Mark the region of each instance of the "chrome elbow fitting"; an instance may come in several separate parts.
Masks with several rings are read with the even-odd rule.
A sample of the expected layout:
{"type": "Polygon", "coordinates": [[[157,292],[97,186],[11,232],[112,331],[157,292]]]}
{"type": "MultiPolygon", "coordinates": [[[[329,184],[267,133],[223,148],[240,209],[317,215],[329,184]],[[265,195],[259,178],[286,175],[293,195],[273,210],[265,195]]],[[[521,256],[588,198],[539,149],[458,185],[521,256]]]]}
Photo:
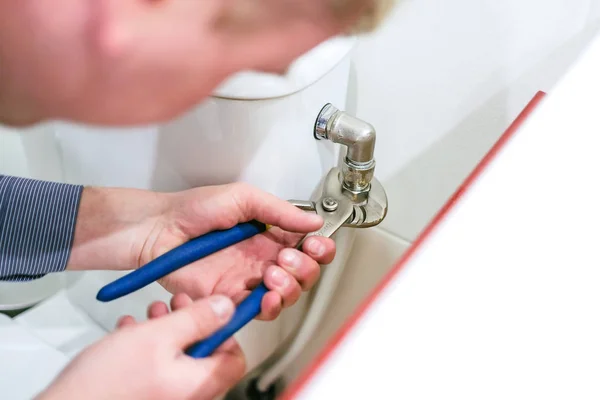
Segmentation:
{"type": "Polygon", "coordinates": [[[327,104],[321,110],[315,123],[314,132],[315,138],[329,140],[347,147],[347,152],[342,166],[343,184],[345,188],[353,193],[359,194],[370,191],[370,184],[373,178],[375,166],[374,152],[376,137],[376,132],[373,126],[338,109],[331,104],[327,104]]]}

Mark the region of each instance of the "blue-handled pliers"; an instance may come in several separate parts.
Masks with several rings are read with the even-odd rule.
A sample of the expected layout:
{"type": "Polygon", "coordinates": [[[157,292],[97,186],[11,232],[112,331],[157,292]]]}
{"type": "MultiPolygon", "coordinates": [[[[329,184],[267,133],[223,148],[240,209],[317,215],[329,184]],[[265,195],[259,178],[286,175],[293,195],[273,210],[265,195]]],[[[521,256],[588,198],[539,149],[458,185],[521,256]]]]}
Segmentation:
{"type": "MultiPolygon", "coordinates": [[[[166,253],[138,269],[103,287],[97,294],[97,300],[107,302],[124,296],[142,288],[167,275],[193,262],[254,236],[267,230],[267,225],[256,221],[239,224],[231,229],[209,233],[185,243],[166,253]]],[[[212,335],[188,348],[185,353],[195,358],[201,358],[209,356],[223,343],[260,314],[262,298],[269,291],[263,282],[250,293],[237,307],[231,320],[223,327],[212,335]]],[[[298,201],[290,201],[302,210],[315,212],[324,217],[324,225],[317,231],[307,234],[296,247],[300,250],[305,239],[309,236],[317,236],[330,237],[353,216],[353,205],[350,200],[342,196],[338,192],[334,192],[336,201],[335,208],[325,209],[322,202],[298,201]]],[[[329,180],[333,183],[334,189],[339,191],[339,183],[334,179],[337,175],[334,169],[329,180]]],[[[325,197],[326,200],[332,200],[332,197],[325,197]]]]}
{"type": "MultiPolygon", "coordinates": [[[[97,300],[104,302],[115,300],[142,288],[167,275],[191,263],[265,231],[267,227],[265,224],[255,221],[240,224],[228,230],[212,232],[194,239],[164,254],[138,269],[103,287],[97,294],[97,300]]],[[[235,333],[253,319],[260,314],[262,298],[268,291],[267,287],[262,283],[251,292],[251,293],[237,308],[230,322],[211,336],[191,346],[185,353],[195,358],[200,358],[209,356],[223,343],[235,333]]]]}

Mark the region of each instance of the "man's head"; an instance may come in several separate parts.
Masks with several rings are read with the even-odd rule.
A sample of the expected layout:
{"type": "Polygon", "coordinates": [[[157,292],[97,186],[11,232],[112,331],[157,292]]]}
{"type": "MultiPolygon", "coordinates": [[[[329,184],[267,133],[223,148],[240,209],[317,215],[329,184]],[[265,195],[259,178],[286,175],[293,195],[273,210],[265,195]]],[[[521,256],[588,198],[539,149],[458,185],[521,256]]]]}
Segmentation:
{"type": "Polygon", "coordinates": [[[46,119],[64,119],[96,124],[113,125],[145,124],[168,120],[184,112],[207,96],[227,77],[241,70],[282,71],[296,58],[330,37],[350,32],[372,30],[391,7],[394,0],[49,0],[27,1],[0,0],[0,122],[19,124],[33,123],[46,119]]]}

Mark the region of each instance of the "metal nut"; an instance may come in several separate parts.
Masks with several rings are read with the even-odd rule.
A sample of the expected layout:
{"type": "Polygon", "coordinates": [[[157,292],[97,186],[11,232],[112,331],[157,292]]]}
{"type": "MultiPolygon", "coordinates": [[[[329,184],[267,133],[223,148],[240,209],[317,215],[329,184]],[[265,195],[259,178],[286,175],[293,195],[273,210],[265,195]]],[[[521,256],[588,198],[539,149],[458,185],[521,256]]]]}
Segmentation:
{"type": "Polygon", "coordinates": [[[356,192],[361,192],[368,191],[369,187],[374,175],[375,163],[374,159],[371,162],[360,165],[353,163],[347,159],[342,166],[343,182],[345,187],[350,190],[356,192]]]}
{"type": "Polygon", "coordinates": [[[327,197],[322,200],[322,205],[324,210],[328,212],[331,212],[335,211],[338,207],[338,202],[334,199],[331,197],[327,197]]]}

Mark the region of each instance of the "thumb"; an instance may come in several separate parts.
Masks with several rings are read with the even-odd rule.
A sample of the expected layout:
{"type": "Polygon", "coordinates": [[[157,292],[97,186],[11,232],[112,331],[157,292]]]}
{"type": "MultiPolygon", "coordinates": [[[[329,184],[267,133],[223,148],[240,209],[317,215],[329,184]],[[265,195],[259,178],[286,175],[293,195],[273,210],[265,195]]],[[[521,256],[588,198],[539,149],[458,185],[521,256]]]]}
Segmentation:
{"type": "Polygon", "coordinates": [[[239,210],[239,215],[243,221],[236,221],[241,222],[249,220],[257,220],[266,224],[276,226],[290,232],[307,233],[318,229],[323,225],[323,220],[318,214],[303,211],[290,203],[260,189],[244,184],[236,184],[233,188],[231,195],[239,210]]]}
{"type": "MultiPolygon", "coordinates": [[[[185,224],[189,231],[195,231],[206,232],[217,229],[228,229],[242,222],[257,220],[266,224],[279,227],[284,230],[291,232],[306,233],[319,229],[323,224],[323,219],[318,214],[303,211],[286,201],[250,185],[243,183],[235,183],[215,188],[215,192],[207,199],[205,195],[194,202],[193,211],[193,218],[188,219],[185,224]]],[[[195,234],[200,232],[187,232],[195,234]]]]}
{"type": "Polygon", "coordinates": [[[223,296],[212,296],[193,303],[189,306],[178,310],[159,319],[148,321],[147,326],[152,332],[169,341],[182,350],[195,342],[205,338],[210,335],[223,326],[230,320],[234,312],[234,304],[230,298],[223,296]]]}

